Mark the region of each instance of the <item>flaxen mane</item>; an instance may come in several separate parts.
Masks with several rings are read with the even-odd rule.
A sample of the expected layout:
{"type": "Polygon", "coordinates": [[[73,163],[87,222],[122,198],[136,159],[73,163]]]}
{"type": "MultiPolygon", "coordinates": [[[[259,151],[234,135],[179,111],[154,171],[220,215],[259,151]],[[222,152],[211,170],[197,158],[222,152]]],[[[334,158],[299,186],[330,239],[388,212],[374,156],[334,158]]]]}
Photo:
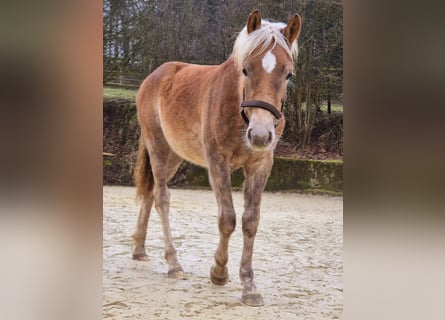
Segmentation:
{"type": "Polygon", "coordinates": [[[247,26],[242,29],[235,42],[232,55],[239,70],[241,70],[244,62],[252,54],[254,50],[258,48],[258,54],[262,53],[272,45],[272,50],[277,44],[281,46],[293,60],[296,60],[298,55],[298,44],[295,40],[290,49],[287,40],[281,31],[282,29],[286,27],[286,24],[281,22],[270,22],[262,19],[261,28],[249,34],[247,32],[247,26]]]}

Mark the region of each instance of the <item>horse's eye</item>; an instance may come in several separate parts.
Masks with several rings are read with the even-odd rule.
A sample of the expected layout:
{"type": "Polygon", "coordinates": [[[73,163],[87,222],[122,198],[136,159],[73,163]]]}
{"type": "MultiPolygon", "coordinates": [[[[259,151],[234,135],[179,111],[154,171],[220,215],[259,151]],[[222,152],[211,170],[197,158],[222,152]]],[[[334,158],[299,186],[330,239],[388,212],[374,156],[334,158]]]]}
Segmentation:
{"type": "Polygon", "coordinates": [[[246,76],[248,75],[247,70],[246,68],[243,68],[242,71],[245,77],[246,76]]]}
{"type": "Polygon", "coordinates": [[[290,73],[286,76],[286,80],[288,80],[292,77],[292,73],[290,73]]]}

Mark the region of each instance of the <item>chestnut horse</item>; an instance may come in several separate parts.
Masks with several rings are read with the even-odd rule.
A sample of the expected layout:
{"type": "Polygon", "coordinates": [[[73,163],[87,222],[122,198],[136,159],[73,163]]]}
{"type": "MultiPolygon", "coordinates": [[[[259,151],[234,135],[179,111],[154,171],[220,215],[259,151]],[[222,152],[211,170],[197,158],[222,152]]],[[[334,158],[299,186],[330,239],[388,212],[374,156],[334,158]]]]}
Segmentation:
{"type": "Polygon", "coordinates": [[[259,221],[261,197],[273,164],[273,151],[283,131],[285,123],[281,110],[288,83],[294,68],[294,61],[298,52],[296,40],[299,34],[301,25],[300,17],[296,15],[286,23],[272,23],[261,19],[260,13],[256,10],[249,15],[247,23],[236,39],[232,54],[229,59],[220,65],[213,66],[195,65],[178,62],[169,62],[160,66],[143,81],[137,95],[137,114],[141,129],[140,143],[135,175],[138,196],[142,202],[135,232],[133,236],[134,244],[133,259],[146,261],[145,241],[149,216],[153,202],[160,216],[165,244],[165,258],[168,263],[168,277],[180,279],[185,276],[172,241],[169,223],[169,193],[166,182],[174,175],[181,163],[185,160],[208,169],[210,181],[216,197],[218,208],[219,245],[214,256],[215,262],[210,271],[210,279],[214,284],[223,285],[228,281],[228,242],[237,222],[231,192],[231,172],[242,166],[245,175],[244,188],[245,210],[242,219],[242,226],[244,243],[239,275],[243,284],[242,303],[254,306],[263,305],[263,300],[255,285],[252,264],[253,247],[259,221]]]}

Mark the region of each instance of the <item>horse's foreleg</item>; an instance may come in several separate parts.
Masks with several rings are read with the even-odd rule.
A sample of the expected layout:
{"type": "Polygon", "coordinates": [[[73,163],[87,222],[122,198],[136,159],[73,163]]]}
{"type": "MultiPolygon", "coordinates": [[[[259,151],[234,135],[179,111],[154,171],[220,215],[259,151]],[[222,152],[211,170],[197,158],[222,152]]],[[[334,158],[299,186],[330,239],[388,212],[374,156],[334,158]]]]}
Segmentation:
{"type": "Polygon", "coordinates": [[[228,262],[228,247],[229,239],[235,228],[236,224],[236,216],[231,193],[230,170],[223,161],[220,162],[216,161],[209,164],[209,175],[212,186],[215,193],[218,205],[218,226],[220,234],[220,241],[214,257],[215,259],[215,265],[211,268],[210,275],[212,283],[219,285],[223,285],[227,283],[228,279],[227,260],[228,262]]]}
{"type": "Polygon", "coordinates": [[[252,266],[252,261],[254,242],[258,227],[260,218],[260,212],[261,196],[265,186],[272,165],[272,161],[267,161],[257,168],[251,167],[245,167],[244,199],[245,203],[245,209],[242,220],[243,226],[242,225],[244,243],[240,269],[240,278],[243,285],[242,302],[248,305],[255,306],[260,306],[264,304],[263,300],[254,283],[254,274],[252,266]]]}

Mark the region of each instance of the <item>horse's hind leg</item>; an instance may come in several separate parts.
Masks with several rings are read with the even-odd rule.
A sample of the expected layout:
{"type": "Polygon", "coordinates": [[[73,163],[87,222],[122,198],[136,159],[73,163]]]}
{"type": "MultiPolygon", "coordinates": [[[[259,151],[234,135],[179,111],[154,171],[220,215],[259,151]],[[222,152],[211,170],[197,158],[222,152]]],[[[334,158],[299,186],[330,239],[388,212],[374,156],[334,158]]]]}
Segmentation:
{"type": "Polygon", "coordinates": [[[167,182],[176,172],[183,160],[173,153],[168,146],[166,141],[161,137],[154,143],[156,150],[149,147],[150,151],[146,154],[145,143],[140,146],[137,168],[140,172],[136,172],[136,176],[143,177],[136,180],[138,187],[138,193],[142,199],[142,203],[137,223],[136,229],[133,235],[134,244],[133,259],[138,260],[147,260],[147,257],[144,245],[147,231],[147,227],[151,209],[154,203],[161,220],[165,244],[165,257],[169,265],[169,269],[168,273],[170,277],[179,278],[183,278],[183,270],[177,259],[176,250],[173,244],[169,224],[169,192],[167,186],[167,182]],[[145,183],[142,178],[146,179],[145,183]],[[147,155],[150,154],[150,159],[147,155]]]}
{"type": "Polygon", "coordinates": [[[148,222],[150,214],[151,209],[154,201],[153,190],[146,195],[143,196],[140,210],[137,222],[136,229],[132,237],[133,238],[134,246],[133,254],[132,256],[134,260],[146,261],[148,258],[145,249],[145,242],[147,230],[148,222]]]}
{"type": "Polygon", "coordinates": [[[160,217],[164,239],[164,256],[168,264],[168,276],[172,278],[181,279],[184,277],[183,269],[178,260],[176,250],[173,244],[169,221],[169,213],[170,193],[167,187],[167,182],[175,173],[183,160],[176,155],[168,146],[165,141],[161,149],[158,143],[157,146],[157,150],[150,152],[151,162],[154,180],[154,189],[153,191],[155,207],[160,217]]]}
{"type": "Polygon", "coordinates": [[[135,231],[132,237],[134,242],[133,259],[136,260],[147,260],[147,255],[145,249],[145,242],[149,217],[154,200],[153,191],[153,186],[154,182],[148,153],[145,144],[144,138],[141,135],[139,143],[139,147],[137,160],[134,177],[137,189],[137,195],[142,201],[135,231]]]}

